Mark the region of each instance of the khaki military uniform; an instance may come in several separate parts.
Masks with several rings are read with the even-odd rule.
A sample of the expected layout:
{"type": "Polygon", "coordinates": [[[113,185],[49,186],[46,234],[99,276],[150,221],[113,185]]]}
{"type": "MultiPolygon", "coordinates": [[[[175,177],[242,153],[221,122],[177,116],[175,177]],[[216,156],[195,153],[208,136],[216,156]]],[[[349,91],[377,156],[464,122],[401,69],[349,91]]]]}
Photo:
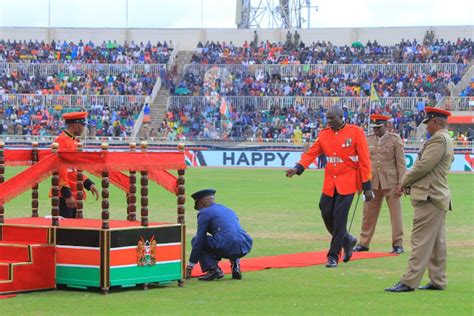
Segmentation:
{"type": "Polygon", "coordinates": [[[451,209],[451,197],[447,177],[454,159],[454,154],[452,142],[446,129],[442,129],[436,132],[421,150],[412,170],[402,178],[402,187],[410,187],[411,202],[414,207],[414,217],[411,241],[412,251],[409,260],[407,272],[403,276],[400,282],[412,288],[418,287],[427,267],[429,272],[430,283],[438,288],[444,289],[446,285],[446,257],[447,259],[445,232],[445,223],[446,211],[451,209]]]}
{"type": "Polygon", "coordinates": [[[383,137],[379,138],[374,134],[367,135],[367,140],[371,157],[372,173],[372,188],[375,194],[375,198],[364,204],[363,217],[359,242],[361,246],[368,247],[374,234],[377,221],[384,197],[389,209],[392,227],[392,246],[402,246],[403,238],[402,209],[401,208],[400,199],[397,195],[397,187],[401,186],[401,181],[406,172],[406,166],[403,142],[398,134],[387,132],[383,137]]]}

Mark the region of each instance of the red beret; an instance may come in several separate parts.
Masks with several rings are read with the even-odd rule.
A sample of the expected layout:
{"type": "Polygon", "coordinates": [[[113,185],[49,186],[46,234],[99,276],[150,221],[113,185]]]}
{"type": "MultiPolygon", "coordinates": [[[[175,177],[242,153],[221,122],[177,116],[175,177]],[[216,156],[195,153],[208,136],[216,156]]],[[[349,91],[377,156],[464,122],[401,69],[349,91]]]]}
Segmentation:
{"type": "Polygon", "coordinates": [[[385,115],[374,114],[370,116],[371,126],[372,127],[380,127],[390,119],[390,117],[385,115]]]}
{"type": "Polygon", "coordinates": [[[69,124],[75,123],[79,123],[84,124],[86,123],[87,114],[89,113],[86,112],[71,112],[63,115],[64,120],[69,124]]]}
{"type": "Polygon", "coordinates": [[[451,115],[451,112],[438,108],[429,107],[425,107],[425,119],[421,122],[425,124],[432,118],[436,117],[445,118],[445,119],[451,115]]]}

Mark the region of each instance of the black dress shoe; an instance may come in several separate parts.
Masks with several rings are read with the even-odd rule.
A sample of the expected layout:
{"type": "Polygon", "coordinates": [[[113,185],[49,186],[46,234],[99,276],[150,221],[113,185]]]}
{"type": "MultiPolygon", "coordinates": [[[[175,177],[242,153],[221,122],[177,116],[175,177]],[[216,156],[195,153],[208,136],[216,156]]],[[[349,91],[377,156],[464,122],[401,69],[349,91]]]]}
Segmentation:
{"type": "Polygon", "coordinates": [[[219,267],[214,267],[216,268],[210,268],[207,273],[203,276],[198,279],[201,281],[211,281],[216,279],[220,279],[224,277],[224,275],[222,271],[219,267]]]}
{"type": "Polygon", "coordinates": [[[398,292],[396,293],[403,292],[411,292],[415,290],[415,289],[408,286],[404,284],[399,282],[400,283],[395,284],[394,286],[390,288],[386,288],[385,291],[392,292],[398,292]]]}
{"type": "Polygon", "coordinates": [[[232,275],[232,279],[236,279],[238,280],[242,279],[242,275],[240,267],[240,260],[238,259],[232,259],[231,262],[232,275]]]}
{"type": "Polygon", "coordinates": [[[443,290],[445,289],[436,286],[430,283],[426,284],[428,285],[423,286],[419,286],[418,289],[421,290],[443,290]]]}
{"type": "Polygon", "coordinates": [[[393,248],[391,252],[390,253],[396,254],[400,254],[404,252],[404,248],[401,246],[393,246],[393,248]]]}
{"type": "Polygon", "coordinates": [[[369,251],[369,248],[361,245],[359,244],[357,245],[353,248],[353,252],[362,252],[369,251]]]}
{"type": "Polygon", "coordinates": [[[328,268],[337,268],[338,264],[336,259],[331,257],[329,257],[327,262],[325,266],[328,268]]]}
{"type": "Polygon", "coordinates": [[[357,239],[355,238],[353,238],[348,244],[345,248],[344,246],[344,252],[343,261],[346,262],[350,261],[351,258],[353,253],[353,249],[357,242],[357,239]]]}

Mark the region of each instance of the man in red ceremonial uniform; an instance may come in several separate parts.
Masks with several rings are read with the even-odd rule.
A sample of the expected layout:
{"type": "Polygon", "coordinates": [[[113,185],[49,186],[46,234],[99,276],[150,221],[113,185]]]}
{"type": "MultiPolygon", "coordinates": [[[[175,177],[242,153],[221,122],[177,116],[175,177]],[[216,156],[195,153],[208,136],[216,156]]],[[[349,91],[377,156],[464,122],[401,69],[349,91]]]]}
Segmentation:
{"type": "Polygon", "coordinates": [[[355,193],[363,189],[366,202],[370,201],[374,195],[371,189],[371,165],[367,143],[363,130],[357,126],[346,124],[343,120],[343,110],[338,106],[332,106],[326,113],[328,127],[322,130],[313,145],[306,153],[302,154],[300,161],[292,168],[286,170],[286,176],[291,177],[296,174],[301,175],[320,154],[325,154],[327,158],[323,188],[319,205],[326,228],[332,236],[330,248],[327,254],[328,259],[326,267],[331,268],[337,268],[340,251],[344,248],[343,262],[348,262],[352,255],[352,249],[358,241],[347,232],[346,226],[350,207],[355,193]]]}
{"type": "MultiPolygon", "coordinates": [[[[67,218],[76,218],[76,210],[77,190],[76,186],[77,182],[77,173],[74,169],[68,168],[59,168],[60,208],[60,216],[67,218]]],[[[87,112],[72,112],[63,115],[67,128],[53,141],[59,144],[59,151],[77,151],[77,144],[81,142],[77,137],[82,136],[86,122],[87,112]]],[[[96,198],[97,201],[99,197],[99,193],[93,182],[84,175],[84,187],[91,192],[96,198]]],[[[84,200],[86,196],[84,191],[84,200]]]]}

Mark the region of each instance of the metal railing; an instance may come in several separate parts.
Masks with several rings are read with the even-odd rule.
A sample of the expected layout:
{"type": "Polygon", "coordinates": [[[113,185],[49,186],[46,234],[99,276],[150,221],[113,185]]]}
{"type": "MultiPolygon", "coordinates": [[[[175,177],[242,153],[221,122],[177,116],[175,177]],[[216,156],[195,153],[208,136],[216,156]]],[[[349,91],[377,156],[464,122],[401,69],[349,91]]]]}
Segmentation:
{"type": "Polygon", "coordinates": [[[161,69],[166,70],[167,64],[61,64],[39,63],[0,63],[0,72],[5,72],[10,73],[16,71],[26,72],[33,75],[52,75],[56,74],[73,75],[79,75],[99,73],[105,75],[118,75],[122,73],[149,73],[159,75],[161,69]]]}
{"type": "Polygon", "coordinates": [[[279,74],[284,77],[292,77],[300,75],[326,73],[332,74],[349,73],[360,75],[366,73],[381,73],[385,74],[396,73],[424,73],[439,72],[460,73],[463,67],[454,63],[435,63],[431,64],[425,63],[418,63],[414,64],[293,64],[289,65],[275,64],[256,64],[252,65],[232,64],[185,64],[183,73],[190,72],[200,77],[210,69],[224,69],[231,73],[242,73],[253,74],[260,73],[279,74]]]}
{"type": "Polygon", "coordinates": [[[371,101],[369,97],[306,97],[294,96],[288,97],[270,96],[266,97],[244,96],[172,96],[168,98],[167,105],[167,109],[178,108],[191,104],[200,107],[204,107],[208,105],[215,106],[219,106],[224,102],[232,107],[232,109],[252,109],[261,111],[265,111],[275,107],[298,107],[302,106],[313,109],[323,108],[327,108],[333,105],[339,105],[351,109],[366,108],[370,106],[374,108],[387,107],[395,107],[400,110],[412,110],[417,108],[417,104],[422,101],[427,103],[429,99],[418,97],[394,97],[380,98],[382,102],[371,101]]]}
{"type": "Polygon", "coordinates": [[[459,112],[470,112],[465,114],[466,115],[472,115],[472,112],[474,108],[474,98],[472,97],[447,97],[443,98],[443,103],[439,105],[439,107],[454,112],[458,111],[459,112]]]}
{"type": "MultiPolygon", "coordinates": [[[[203,108],[209,105],[218,107],[224,102],[234,110],[251,109],[261,111],[269,110],[273,107],[298,107],[303,106],[309,109],[327,108],[333,105],[339,105],[352,110],[371,107],[371,108],[394,107],[399,110],[404,111],[410,111],[417,110],[419,102],[424,102],[427,106],[429,103],[429,99],[420,97],[384,97],[380,98],[381,102],[375,101],[371,101],[369,97],[307,97],[293,96],[289,97],[271,96],[264,97],[246,96],[170,96],[167,101],[167,109],[181,108],[187,105],[191,105],[203,108]]],[[[451,111],[472,111],[472,106],[469,105],[469,97],[445,97],[445,108],[451,111]]]]}
{"type": "Polygon", "coordinates": [[[132,138],[135,138],[138,134],[142,125],[144,116],[144,111],[145,107],[147,104],[151,107],[158,93],[161,88],[161,79],[158,77],[151,94],[150,96],[146,97],[145,103],[143,104],[142,109],[134,124],[133,130],[132,133],[132,138]]]}
{"type": "Polygon", "coordinates": [[[167,63],[168,70],[170,70],[170,67],[172,67],[174,63],[176,58],[179,51],[179,43],[180,42],[176,43],[170,56],[167,63]]]}
{"type": "Polygon", "coordinates": [[[464,74],[462,78],[452,90],[451,92],[451,96],[459,96],[459,95],[471,82],[474,77],[474,66],[470,66],[466,73],[464,74]]]}
{"type": "Polygon", "coordinates": [[[0,96],[0,106],[13,106],[17,107],[22,105],[33,106],[42,106],[51,107],[60,106],[63,108],[85,108],[96,105],[106,105],[110,107],[114,107],[127,106],[133,104],[144,104],[146,100],[147,96],[139,95],[125,95],[121,96],[111,95],[101,95],[97,96],[89,95],[45,95],[23,94],[4,94],[0,96]]]}
{"type": "MultiPolygon", "coordinates": [[[[148,137],[147,142],[151,150],[162,150],[167,147],[175,149],[177,144],[184,143],[187,148],[194,148],[198,147],[204,150],[217,147],[222,148],[233,149],[253,147],[257,146],[261,148],[278,150],[289,149],[294,150],[301,149],[303,144],[295,144],[293,139],[260,139],[254,138],[242,139],[218,138],[220,139],[197,138],[190,140],[181,139],[171,140],[165,137],[148,137]]],[[[57,136],[53,136],[9,135],[2,135],[2,140],[7,147],[29,147],[33,141],[39,142],[40,148],[48,148],[57,136]]],[[[81,141],[85,144],[87,149],[100,148],[101,143],[106,142],[110,144],[112,150],[128,150],[128,144],[131,142],[136,142],[138,138],[132,137],[123,137],[102,136],[98,137],[93,137],[81,138],[81,141]]],[[[457,151],[474,153],[474,141],[453,141],[453,144],[457,151]]],[[[408,140],[404,142],[404,148],[418,148],[423,145],[424,141],[408,140]]]]}

